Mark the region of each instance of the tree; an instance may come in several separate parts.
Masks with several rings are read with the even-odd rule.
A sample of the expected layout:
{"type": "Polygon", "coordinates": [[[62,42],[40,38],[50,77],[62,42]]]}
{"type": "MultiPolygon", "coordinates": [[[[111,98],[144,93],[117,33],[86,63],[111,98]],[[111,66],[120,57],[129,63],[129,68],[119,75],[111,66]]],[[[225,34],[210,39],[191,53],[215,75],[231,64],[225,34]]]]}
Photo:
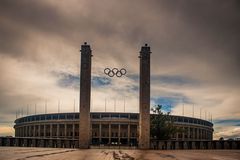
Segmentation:
{"type": "Polygon", "coordinates": [[[151,137],[155,138],[153,139],[164,140],[168,140],[170,139],[172,135],[176,134],[178,132],[183,132],[183,130],[173,125],[173,121],[174,122],[170,115],[170,112],[169,112],[165,114],[161,111],[162,107],[162,105],[157,105],[150,109],[155,113],[152,117],[151,115],[151,127],[150,131],[151,137]]]}

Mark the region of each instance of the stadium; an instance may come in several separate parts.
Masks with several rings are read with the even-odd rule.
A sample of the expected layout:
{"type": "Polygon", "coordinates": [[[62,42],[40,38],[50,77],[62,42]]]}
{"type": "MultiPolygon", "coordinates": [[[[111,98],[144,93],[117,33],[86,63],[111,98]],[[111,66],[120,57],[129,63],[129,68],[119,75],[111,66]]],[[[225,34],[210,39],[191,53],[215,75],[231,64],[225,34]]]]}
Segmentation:
{"type": "MultiPolygon", "coordinates": [[[[75,145],[74,141],[78,141],[79,137],[79,113],[55,113],[53,114],[46,114],[32,115],[16,119],[14,129],[15,127],[15,137],[35,138],[40,139],[52,139],[53,146],[57,146],[57,141],[72,140],[73,143],[70,145],[75,145]]],[[[90,116],[91,118],[90,137],[91,135],[91,145],[110,145],[133,146],[138,146],[139,124],[139,113],[128,113],[106,112],[91,112],[90,116]]],[[[174,125],[185,130],[185,132],[176,134],[172,136],[170,140],[183,141],[195,141],[212,140],[213,136],[213,124],[208,121],[196,118],[181,116],[170,115],[173,121],[174,121],[174,125]]],[[[48,146],[50,144],[44,144],[44,146],[48,146]]],[[[155,116],[152,113],[151,116],[155,116]]]]}

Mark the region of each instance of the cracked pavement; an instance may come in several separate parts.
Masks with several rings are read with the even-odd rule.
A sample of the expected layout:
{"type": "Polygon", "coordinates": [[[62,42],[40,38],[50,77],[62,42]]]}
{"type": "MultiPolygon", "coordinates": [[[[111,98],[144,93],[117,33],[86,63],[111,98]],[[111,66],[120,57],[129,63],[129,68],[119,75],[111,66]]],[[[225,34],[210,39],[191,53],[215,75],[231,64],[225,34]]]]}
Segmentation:
{"type": "Polygon", "coordinates": [[[215,160],[239,160],[240,154],[240,150],[139,150],[135,149],[131,150],[123,149],[88,149],[84,150],[76,149],[70,149],[48,148],[35,148],[13,147],[0,147],[0,160],[193,160],[191,159],[198,160],[204,160],[208,159],[215,160]]]}

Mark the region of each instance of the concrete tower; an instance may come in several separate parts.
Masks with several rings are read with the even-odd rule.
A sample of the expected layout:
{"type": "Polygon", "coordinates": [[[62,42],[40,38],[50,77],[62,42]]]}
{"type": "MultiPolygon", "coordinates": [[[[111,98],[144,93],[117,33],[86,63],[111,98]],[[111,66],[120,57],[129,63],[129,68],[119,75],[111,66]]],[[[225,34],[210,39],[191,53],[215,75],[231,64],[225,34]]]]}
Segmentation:
{"type": "Polygon", "coordinates": [[[84,45],[81,46],[81,51],[80,49],[81,55],[81,62],[80,81],[80,116],[79,121],[80,119],[79,128],[79,148],[89,148],[90,140],[91,142],[90,131],[91,133],[90,126],[90,109],[91,89],[91,57],[92,57],[90,45],[88,45],[85,41],[84,45]]]}
{"type": "Polygon", "coordinates": [[[146,43],[145,46],[142,46],[139,57],[140,59],[140,93],[139,98],[140,96],[139,103],[140,101],[139,108],[140,113],[139,122],[139,148],[142,149],[149,149],[150,145],[150,52],[151,54],[150,48],[146,43]]]}

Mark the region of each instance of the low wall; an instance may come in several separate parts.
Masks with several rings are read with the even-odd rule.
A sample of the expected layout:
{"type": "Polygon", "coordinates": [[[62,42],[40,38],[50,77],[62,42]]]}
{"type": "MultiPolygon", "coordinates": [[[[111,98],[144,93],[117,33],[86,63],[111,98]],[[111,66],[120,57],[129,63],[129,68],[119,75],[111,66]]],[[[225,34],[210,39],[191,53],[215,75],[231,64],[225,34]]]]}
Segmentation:
{"type": "Polygon", "coordinates": [[[78,148],[78,140],[76,139],[53,139],[35,138],[29,138],[23,137],[25,138],[17,137],[0,137],[0,146],[8,146],[25,147],[42,147],[59,148],[78,148]]]}
{"type": "MultiPolygon", "coordinates": [[[[165,141],[151,140],[151,144],[150,148],[153,149],[165,150],[186,149],[240,149],[240,141],[220,141],[216,140],[210,141],[165,141]]],[[[23,137],[25,138],[19,137],[0,137],[0,146],[6,146],[27,147],[40,147],[61,148],[78,148],[78,143],[79,143],[77,139],[58,139],[48,138],[50,139],[42,138],[29,138],[23,137]]],[[[97,146],[94,147],[98,148],[97,146]]]]}
{"type": "Polygon", "coordinates": [[[225,140],[221,141],[217,140],[208,141],[204,140],[200,141],[164,141],[152,140],[151,143],[151,149],[169,150],[180,149],[240,149],[240,141],[231,141],[225,140]]]}

